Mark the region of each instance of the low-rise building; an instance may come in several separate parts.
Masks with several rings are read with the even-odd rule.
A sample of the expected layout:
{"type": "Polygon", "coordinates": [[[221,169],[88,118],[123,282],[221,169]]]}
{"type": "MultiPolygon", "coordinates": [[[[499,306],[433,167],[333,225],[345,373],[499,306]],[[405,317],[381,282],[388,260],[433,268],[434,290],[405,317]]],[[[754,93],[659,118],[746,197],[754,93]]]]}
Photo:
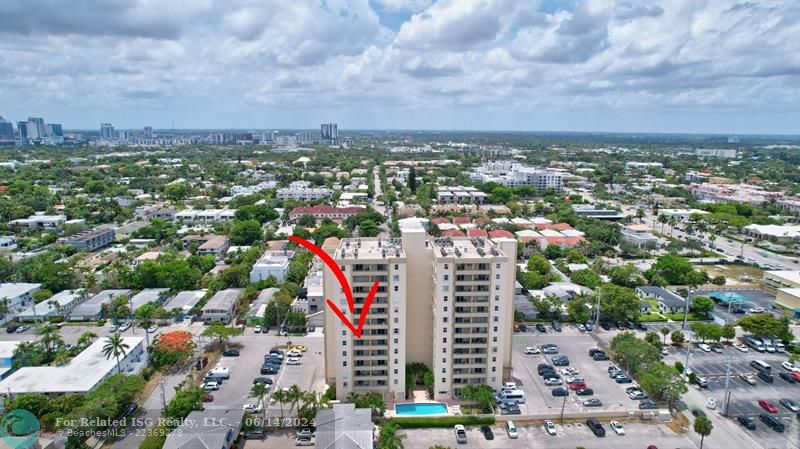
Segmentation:
{"type": "Polygon", "coordinates": [[[375,429],[371,419],[371,410],[367,408],[356,408],[354,404],[334,404],[332,408],[318,410],[316,416],[315,447],[323,449],[373,449],[376,440],[375,429]]]}
{"type": "Polygon", "coordinates": [[[169,290],[168,288],[147,288],[142,290],[138,293],[131,297],[130,302],[131,313],[135,313],[139,308],[148,303],[152,302],[163,303],[167,297],[169,290]]]}
{"type": "Polygon", "coordinates": [[[620,235],[623,240],[630,242],[640,247],[649,247],[653,248],[657,246],[659,242],[659,238],[652,234],[651,230],[647,225],[639,224],[626,225],[621,231],[620,235]]]}
{"type": "Polygon", "coordinates": [[[128,296],[132,291],[128,289],[113,289],[102,291],[96,295],[81,303],[74,307],[69,316],[69,320],[74,321],[95,321],[102,318],[104,304],[109,304],[113,299],[123,295],[128,296]]]}
{"type": "Polygon", "coordinates": [[[210,298],[202,309],[202,319],[206,322],[214,322],[229,323],[236,313],[237,304],[243,289],[236,288],[219,291],[210,298]]]}
{"type": "Polygon", "coordinates": [[[197,252],[201,255],[213,255],[218,258],[220,258],[224,256],[230,246],[230,239],[226,236],[216,236],[200,245],[197,252]]]}
{"type": "Polygon", "coordinates": [[[265,251],[261,257],[253,266],[250,273],[250,283],[265,280],[271,276],[275,278],[278,282],[283,282],[288,272],[291,261],[295,255],[294,251],[283,250],[285,251],[265,251]]]}
{"type": "Polygon", "coordinates": [[[112,228],[96,228],[91,230],[79,233],[72,236],[58,239],[59,244],[71,246],[84,251],[95,251],[109,245],[115,241],[115,230],[112,228]]]}
{"type": "Polygon", "coordinates": [[[13,320],[20,312],[34,303],[32,294],[41,288],[41,284],[35,283],[0,283],[0,301],[5,302],[6,312],[0,318],[0,324],[13,320]]]}
{"type": "Polygon", "coordinates": [[[7,223],[11,226],[22,227],[30,229],[51,228],[56,228],[66,221],[66,215],[55,215],[35,214],[26,218],[13,220],[7,223]]]}
{"type": "Polygon", "coordinates": [[[488,202],[488,195],[474,187],[464,186],[440,186],[437,190],[437,200],[439,204],[483,204],[488,202]]]}
{"type": "Polygon", "coordinates": [[[240,409],[224,408],[208,408],[204,410],[190,412],[177,428],[168,434],[162,449],[231,449],[236,441],[242,426],[244,411],[240,409]]]}
{"type": "Polygon", "coordinates": [[[318,205],[310,207],[295,207],[289,214],[289,218],[294,221],[305,215],[311,215],[318,221],[326,219],[339,222],[366,210],[362,207],[347,207],[339,208],[327,205],[318,205]]]}
{"type": "Polygon", "coordinates": [[[762,286],[767,290],[774,293],[776,290],[787,288],[800,288],[800,271],[794,270],[782,270],[780,271],[766,271],[763,273],[762,286]]]}
{"type": "Polygon", "coordinates": [[[690,219],[694,215],[705,215],[709,214],[709,212],[697,209],[671,209],[663,208],[658,210],[658,216],[664,216],[668,218],[673,218],[679,222],[684,222],[690,219]]]}
{"type": "Polygon", "coordinates": [[[76,306],[87,298],[85,291],[81,290],[64,290],[54,295],[50,298],[32,306],[24,310],[18,314],[17,319],[21,321],[44,321],[52,317],[64,317],[76,306]]]}
{"type": "Polygon", "coordinates": [[[317,200],[330,198],[334,194],[332,190],[327,188],[305,187],[298,187],[296,188],[290,187],[288,188],[282,188],[277,190],[276,194],[276,198],[280,200],[316,201],[317,200]]]}
{"type": "Polygon", "coordinates": [[[791,243],[796,242],[800,243],[800,225],[765,225],[751,224],[743,228],[745,234],[760,240],[768,240],[777,243],[791,243]]]}
{"type": "Polygon", "coordinates": [[[265,314],[267,306],[274,296],[280,289],[276,288],[268,288],[261,291],[256,298],[250,305],[250,307],[245,317],[245,321],[248,326],[259,326],[265,324],[265,314]]]}
{"type": "Polygon", "coordinates": [[[684,313],[686,304],[686,300],[675,293],[662,287],[652,286],[641,286],[636,288],[636,293],[640,298],[651,299],[655,299],[657,303],[657,307],[660,312],[669,314],[684,313]]]}
{"type": "Polygon", "coordinates": [[[13,363],[20,355],[15,352],[20,343],[25,341],[0,341],[0,380],[6,378],[11,372],[13,368],[13,363]]]}
{"type": "Polygon", "coordinates": [[[794,319],[800,319],[800,288],[784,288],[776,290],[775,307],[776,310],[794,319]]]}
{"type": "Polygon", "coordinates": [[[0,251],[12,251],[16,249],[17,245],[15,236],[11,235],[9,236],[0,236],[0,251]]]}
{"type": "Polygon", "coordinates": [[[137,374],[147,365],[148,355],[145,346],[145,338],[140,336],[127,336],[121,338],[128,348],[124,354],[120,355],[119,362],[113,357],[106,357],[103,348],[107,342],[100,338],[66,364],[59,366],[47,366],[23,367],[15,371],[0,382],[0,390],[13,397],[20,394],[37,393],[49,395],[74,394],[84,394],[91,391],[104,380],[115,373],[121,372],[125,374],[137,374]]]}
{"type": "Polygon", "coordinates": [[[621,220],[627,217],[619,211],[608,209],[599,209],[589,205],[580,204],[580,205],[572,205],[573,210],[576,215],[606,220],[621,220]]]}
{"type": "Polygon", "coordinates": [[[168,311],[178,311],[179,315],[178,318],[181,319],[189,314],[205,296],[207,290],[184,291],[179,293],[174,297],[168,300],[164,305],[164,309],[168,311]]]}

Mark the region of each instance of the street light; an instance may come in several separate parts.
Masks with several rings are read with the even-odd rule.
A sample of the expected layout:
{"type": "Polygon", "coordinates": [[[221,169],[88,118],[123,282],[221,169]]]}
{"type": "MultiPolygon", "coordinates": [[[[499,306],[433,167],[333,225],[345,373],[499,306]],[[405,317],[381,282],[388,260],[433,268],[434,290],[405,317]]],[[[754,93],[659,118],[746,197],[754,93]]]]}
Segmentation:
{"type": "Polygon", "coordinates": [[[566,401],[569,396],[569,390],[565,390],[567,391],[567,393],[564,397],[562,404],[562,406],[560,416],[560,421],[563,426],[564,421],[564,417],[563,419],[565,406],[566,401]]]}
{"type": "Polygon", "coordinates": [[[685,306],[684,318],[682,326],[682,329],[685,330],[687,325],[688,319],[688,314],[690,305],[690,301],[694,293],[694,289],[690,289],[687,296],[685,306]]]}

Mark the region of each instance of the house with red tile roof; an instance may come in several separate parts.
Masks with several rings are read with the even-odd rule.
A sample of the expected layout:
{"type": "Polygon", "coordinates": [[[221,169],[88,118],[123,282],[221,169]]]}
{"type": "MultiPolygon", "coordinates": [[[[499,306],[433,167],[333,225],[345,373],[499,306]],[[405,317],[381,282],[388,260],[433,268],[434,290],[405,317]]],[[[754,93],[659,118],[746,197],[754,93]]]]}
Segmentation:
{"type": "Polygon", "coordinates": [[[577,246],[586,241],[586,239],[582,237],[544,237],[545,241],[548,245],[555,245],[560,246],[563,248],[572,248],[577,246]]]}
{"type": "Polygon", "coordinates": [[[471,222],[470,218],[465,216],[458,216],[453,218],[453,223],[456,225],[470,224],[471,222]]]}
{"type": "Polygon", "coordinates": [[[514,239],[516,237],[510,231],[504,230],[493,230],[488,232],[489,238],[493,239],[498,238],[510,238],[514,239]]]}
{"type": "Polygon", "coordinates": [[[488,238],[488,232],[483,229],[473,228],[468,230],[467,231],[467,236],[471,238],[480,237],[484,238],[488,238]]]}
{"type": "Polygon", "coordinates": [[[459,230],[447,230],[442,232],[442,236],[445,237],[465,237],[465,235],[463,231],[459,230]]]}
{"type": "Polygon", "coordinates": [[[450,224],[450,220],[446,218],[440,217],[436,218],[431,219],[431,222],[437,224],[437,225],[442,224],[450,224]]]}

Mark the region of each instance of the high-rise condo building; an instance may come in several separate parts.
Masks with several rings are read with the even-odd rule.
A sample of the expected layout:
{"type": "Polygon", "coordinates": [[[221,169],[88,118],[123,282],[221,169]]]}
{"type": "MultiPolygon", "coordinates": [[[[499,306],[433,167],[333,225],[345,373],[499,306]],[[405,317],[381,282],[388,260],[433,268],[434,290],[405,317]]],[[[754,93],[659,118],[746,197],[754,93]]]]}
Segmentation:
{"type": "Polygon", "coordinates": [[[29,117],[27,124],[27,135],[28,139],[41,139],[46,137],[46,130],[45,123],[43,118],[33,117],[29,117]]]}
{"type": "Polygon", "coordinates": [[[352,322],[357,323],[363,301],[374,281],[379,280],[378,292],[367,317],[362,338],[356,338],[332,312],[325,315],[326,381],[336,385],[337,399],[346,398],[349,394],[382,393],[386,399],[401,400],[405,399],[405,367],[407,363],[422,363],[432,369],[434,376],[434,397],[439,400],[457,397],[462,386],[468,384],[486,384],[497,389],[511,377],[511,346],[515,274],[516,242],[512,239],[431,238],[421,229],[405,229],[400,239],[358,238],[339,241],[330,238],[323,246],[341,268],[352,288],[355,302],[355,314],[349,314],[344,293],[333,273],[326,267],[324,279],[325,298],[332,300],[352,322]]]}
{"type": "Polygon", "coordinates": [[[102,139],[107,140],[111,140],[115,139],[115,135],[114,128],[111,123],[102,123],[100,129],[100,134],[102,139]]]}
{"type": "Polygon", "coordinates": [[[338,128],[336,123],[323,123],[321,126],[321,140],[325,141],[329,141],[338,139],[338,128]]]}
{"type": "Polygon", "coordinates": [[[24,121],[19,121],[17,124],[18,131],[19,135],[19,140],[23,142],[27,141],[28,137],[28,122],[24,121]]]}
{"type": "Polygon", "coordinates": [[[151,126],[147,126],[145,127],[144,128],[144,137],[148,139],[153,137],[153,129],[151,126]]]}
{"type": "Polygon", "coordinates": [[[14,136],[14,131],[13,124],[5,119],[0,115],[0,140],[14,140],[15,134],[14,136]]]}

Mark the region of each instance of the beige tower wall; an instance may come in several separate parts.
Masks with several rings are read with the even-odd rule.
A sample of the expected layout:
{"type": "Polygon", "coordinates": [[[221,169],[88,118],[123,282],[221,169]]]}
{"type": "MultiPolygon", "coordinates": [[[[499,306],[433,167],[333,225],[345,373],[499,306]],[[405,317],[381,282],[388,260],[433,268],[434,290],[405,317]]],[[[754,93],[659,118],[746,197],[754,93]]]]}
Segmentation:
{"type": "Polygon", "coordinates": [[[407,293],[406,298],[407,303],[406,312],[407,316],[406,355],[407,363],[417,362],[422,363],[429,367],[433,368],[433,279],[432,274],[433,256],[432,249],[426,246],[426,232],[421,229],[407,229],[402,231],[402,242],[407,261],[406,276],[407,293]]]}
{"type": "Polygon", "coordinates": [[[512,358],[514,311],[514,297],[516,277],[516,259],[517,243],[514,239],[506,238],[501,238],[493,240],[498,246],[500,250],[508,256],[507,263],[504,264],[504,273],[502,273],[503,284],[501,288],[503,294],[501,298],[503,302],[504,312],[501,323],[501,329],[505,330],[503,337],[504,341],[500,343],[501,352],[504,356],[503,365],[503,381],[511,381],[512,373],[512,358]]]}

